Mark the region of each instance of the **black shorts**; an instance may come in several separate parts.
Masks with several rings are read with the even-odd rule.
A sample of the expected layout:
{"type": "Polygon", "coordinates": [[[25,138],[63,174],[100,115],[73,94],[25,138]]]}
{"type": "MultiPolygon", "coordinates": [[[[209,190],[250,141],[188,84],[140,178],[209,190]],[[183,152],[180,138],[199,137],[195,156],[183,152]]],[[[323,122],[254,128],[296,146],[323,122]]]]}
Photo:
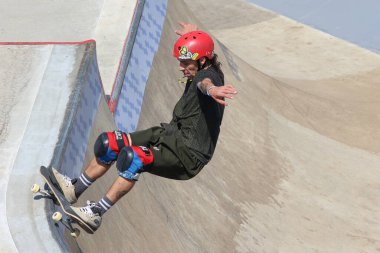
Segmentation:
{"type": "Polygon", "coordinates": [[[204,165],[194,157],[192,153],[184,143],[176,131],[169,131],[162,127],[153,127],[148,129],[131,133],[130,135],[133,146],[144,146],[148,147],[152,150],[154,157],[154,162],[143,170],[159,176],[173,179],[182,180],[186,180],[191,178],[198,174],[204,165]]]}

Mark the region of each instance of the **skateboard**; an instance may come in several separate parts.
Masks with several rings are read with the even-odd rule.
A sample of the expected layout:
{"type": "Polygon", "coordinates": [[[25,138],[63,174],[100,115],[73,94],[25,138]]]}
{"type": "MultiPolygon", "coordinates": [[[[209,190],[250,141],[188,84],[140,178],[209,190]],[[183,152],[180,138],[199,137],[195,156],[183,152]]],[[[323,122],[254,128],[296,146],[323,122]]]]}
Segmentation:
{"type": "Polygon", "coordinates": [[[63,194],[53,174],[52,169],[41,166],[40,169],[40,173],[45,181],[47,185],[47,190],[42,189],[38,184],[34,184],[30,190],[35,194],[39,193],[53,200],[54,203],[61,206],[63,213],[58,211],[53,214],[51,218],[56,224],[61,223],[70,231],[70,235],[77,239],[80,233],[79,229],[72,226],[74,223],[78,225],[89,234],[93,234],[94,230],[89,226],[71,209],[70,204],[66,199],[63,194]]]}

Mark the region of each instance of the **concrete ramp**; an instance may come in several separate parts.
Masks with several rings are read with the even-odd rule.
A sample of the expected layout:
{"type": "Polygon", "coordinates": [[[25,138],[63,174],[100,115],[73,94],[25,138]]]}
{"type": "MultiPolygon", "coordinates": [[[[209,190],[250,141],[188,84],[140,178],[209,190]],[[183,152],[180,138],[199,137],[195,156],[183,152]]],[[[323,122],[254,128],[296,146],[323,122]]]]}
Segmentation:
{"type": "MultiPolygon", "coordinates": [[[[67,46],[55,45],[36,47],[27,62],[44,62],[33,70],[40,74],[35,86],[25,85],[18,89],[32,95],[24,100],[30,104],[19,110],[29,111],[29,116],[19,124],[22,135],[16,139],[17,133],[1,134],[0,148],[19,152],[5,161],[12,168],[1,183],[6,185],[6,220],[2,220],[11,232],[0,239],[8,251],[69,252],[285,252],[379,252],[380,246],[379,172],[380,158],[379,123],[379,89],[380,59],[377,55],[241,1],[231,4],[224,0],[207,9],[202,1],[167,0],[166,14],[155,1],[145,1],[148,7],[166,16],[162,29],[151,21],[152,37],[147,33],[146,40],[135,45],[143,52],[152,48],[148,40],[161,34],[154,60],[139,63],[150,68],[143,97],[138,129],[144,129],[170,120],[173,107],[185,88],[177,82],[181,74],[178,70],[178,63],[172,56],[172,46],[177,37],[174,33],[179,20],[195,23],[214,34],[217,52],[223,64],[226,82],[235,84],[239,93],[226,109],[219,142],[213,159],[196,178],[188,181],[175,181],[147,174],[143,175],[132,191],[105,214],[101,228],[93,235],[83,234],[75,241],[60,228],[53,225],[49,217],[56,207],[42,199],[32,199],[29,189],[30,184],[41,180],[38,174],[38,166],[51,164],[70,176],[78,176],[92,158],[94,141],[101,132],[112,130],[117,127],[104,99],[98,68],[94,43],[67,46]],[[314,48],[306,39],[312,35],[314,48]],[[243,10],[244,15],[237,15],[237,10],[243,10]],[[293,75],[286,75],[288,68],[293,75]]],[[[116,177],[116,168],[111,168],[109,172],[86,191],[77,205],[83,205],[87,199],[100,200],[116,177]]],[[[19,96],[13,96],[13,108],[23,105],[19,96]]],[[[119,122],[127,121],[137,115],[120,115],[119,122]]],[[[120,96],[128,96],[136,92],[126,89],[120,96]]],[[[12,122],[12,113],[2,113],[8,117],[12,122]]],[[[22,77],[14,74],[15,81],[22,77]]]]}
{"type": "MultiPolygon", "coordinates": [[[[1,248],[6,252],[11,252],[16,249],[10,232],[8,228],[8,222],[6,214],[7,204],[6,206],[7,187],[12,186],[9,181],[11,177],[12,167],[16,163],[18,151],[23,142],[23,138],[27,129],[29,120],[32,113],[32,109],[46,69],[49,64],[49,60],[53,50],[53,46],[37,46],[31,47],[10,45],[0,47],[0,56],[3,60],[0,67],[1,90],[0,97],[0,165],[1,176],[0,180],[1,194],[0,198],[1,202],[0,206],[1,210],[0,223],[1,234],[0,241],[1,248]]],[[[17,184],[18,187],[12,187],[12,190],[19,190],[21,184],[17,184]]],[[[18,198],[11,202],[18,203],[18,198]]],[[[53,144],[49,149],[54,149],[53,144]]],[[[18,191],[16,195],[21,195],[18,191]]]]}
{"type": "Polygon", "coordinates": [[[14,69],[16,74],[3,73],[6,77],[10,78],[9,82],[5,82],[5,98],[9,100],[2,112],[6,124],[2,126],[1,146],[5,164],[2,168],[4,175],[6,194],[2,199],[7,199],[3,206],[6,220],[2,222],[2,228],[5,232],[9,226],[9,237],[3,237],[7,251],[11,252],[16,249],[21,252],[25,252],[32,248],[36,251],[43,252],[57,252],[68,249],[63,239],[63,229],[55,226],[50,218],[55,208],[50,201],[45,202],[43,198],[32,198],[30,188],[33,183],[43,183],[38,171],[41,164],[54,166],[73,176],[80,174],[91,129],[97,129],[93,125],[96,115],[103,112],[101,108],[106,108],[108,114],[102,116],[107,128],[114,128],[113,120],[105,103],[97,65],[94,40],[81,43],[71,44],[29,45],[8,45],[0,47],[4,54],[14,54],[13,58],[8,56],[12,61],[6,63],[11,64],[4,69],[14,69]]]}
{"type": "MultiPolygon", "coordinates": [[[[240,52],[247,57],[252,53],[246,43],[245,52],[227,46],[234,41],[222,37],[216,49],[224,66],[227,81],[236,85],[240,93],[227,109],[218,146],[213,160],[195,179],[185,182],[177,182],[145,174],[135,188],[104,217],[104,226],[94,236],[82,237],[77,241],[84,251],[107,250],[138,252],[372,252],[378,251],[380,228],[377,219],[380,210],[373,204],[379,202],[377,168],[380,163],[379,142],[373,137],[378,131],[375,126],[379,124],[377,96],[379,91],[375,80],[379,69],[376,61],[370,65],[361,64],[366,71],[359,71],[338,69],[342,75],[332,75],[328,78],[274,78],[256,69],[253,61],[248,63],[237,56],[235,52],[240,52]]],[[[207,30],[207,23],[200,24],[186,4],[180,1],[168,1],[167,14],[158,51],[154,59],[144,96],[143,105],[138,128],[142,129],[170,120],[172,109],[184,88],[176,83],[180,73],[175,67],[178,63],[171,56],[173,42],[176,38],[173,32],[177,27],[177,20],[193,21],[207,30]]],[[[378,56],[343,42],[325,42],[320,50],[334,49],[339,46],[343,52],[349,52],[351,48],[360,58],[361,63],[371,58],[378,61],[378,56]]],[[[101,189],[103,183],[97,183],[83,198],[98,199],[103,195],[101,189]]],[[[298,55],[298,60],[303,60],[315,68],[329,61],[328,55],[312,65],[312,59],[298,55]]],[[[256,16],[258,24],[265,25],[264,21],[273,22],[281,18],[275,15],[262,13],[262,21],[256,16]]],[[[306,27],[305,31],[322,40],[326,35],[306,27]]],[[[250,33],[243,33],[240,43],[248,39],[250,33]]],[[[262,11],[251,6],[243,10],[254,9],[258,14],[262,11]]],[[[193,1],[193,8],[203,9],[193,1]]],[[[345,56],[335,52],[335,59],[345,56]]],[[[269,36],[267,30],[261,36],[269,36]]],[[[229,11],[219,10],[227,15],[229,11]]],[[[323,51],[315,51],[316,56],[323,51]]]]}

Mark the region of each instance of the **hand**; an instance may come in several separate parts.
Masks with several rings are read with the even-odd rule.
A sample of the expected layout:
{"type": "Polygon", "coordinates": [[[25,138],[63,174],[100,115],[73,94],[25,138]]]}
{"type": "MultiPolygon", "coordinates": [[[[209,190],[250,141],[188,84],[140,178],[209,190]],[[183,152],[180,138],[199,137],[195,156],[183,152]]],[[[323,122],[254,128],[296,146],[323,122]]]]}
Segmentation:
{"type": "Polygon", "coordinates": [[[210,96],[217,102],[225,106],[228,106],[228,104],[224,99],[226,98],[231,99],[237,94],[237,90],[235,89],[233,85],[229,84],[228,85],[222,86],[215,86],[215,88],[210,89],[209,92],[210,96]]]}
{"type": "Polygon", "coordinates": [[[182,29],[180,30],[175,30],[176,34],[180,36],[182,36],[184,34],[194,31],[198,30],[198,27],[194,24],[192,24],[181,22],[178,23],[182,26],[182,29]]]}

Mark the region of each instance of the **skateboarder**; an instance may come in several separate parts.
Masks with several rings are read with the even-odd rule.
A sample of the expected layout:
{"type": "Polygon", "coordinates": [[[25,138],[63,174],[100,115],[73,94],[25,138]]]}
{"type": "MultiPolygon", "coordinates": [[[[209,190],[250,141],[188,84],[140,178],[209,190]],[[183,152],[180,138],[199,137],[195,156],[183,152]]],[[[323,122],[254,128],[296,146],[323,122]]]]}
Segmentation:
{"type": "Polygon", "coordinates": [[[232,99],[237,92],[233,85],[224,85],[224,76],[214,50],[214,43],[212,39],[206,32],[198,30],[194,25],[182,23],[182,31],[175,31],[181,36],[174,44],[173,55],[179,60],[179,69],[187,79],[184,93],[175,106],[172,119],[170,123],[131,133],[126,133],[119,131],[101,133],[94,146],[95,157],[79,178],[71,179],[54,170],[55,176],[68,202],[75,203],[79,197],[95,180],[104,175],[115,161],[118,172],[118,176],[105,196],[98,202],[87,201],[87,207],[72,207],[75,212],[95,230],[99,228],[102,217],[118,200],[133,188],[141,172],[147,172],[168,178],[180,180],[186,180],[196,176],[212,157],[216,146],[222,120],[224,108],[227,104],[225,98],[232,99]]]}

